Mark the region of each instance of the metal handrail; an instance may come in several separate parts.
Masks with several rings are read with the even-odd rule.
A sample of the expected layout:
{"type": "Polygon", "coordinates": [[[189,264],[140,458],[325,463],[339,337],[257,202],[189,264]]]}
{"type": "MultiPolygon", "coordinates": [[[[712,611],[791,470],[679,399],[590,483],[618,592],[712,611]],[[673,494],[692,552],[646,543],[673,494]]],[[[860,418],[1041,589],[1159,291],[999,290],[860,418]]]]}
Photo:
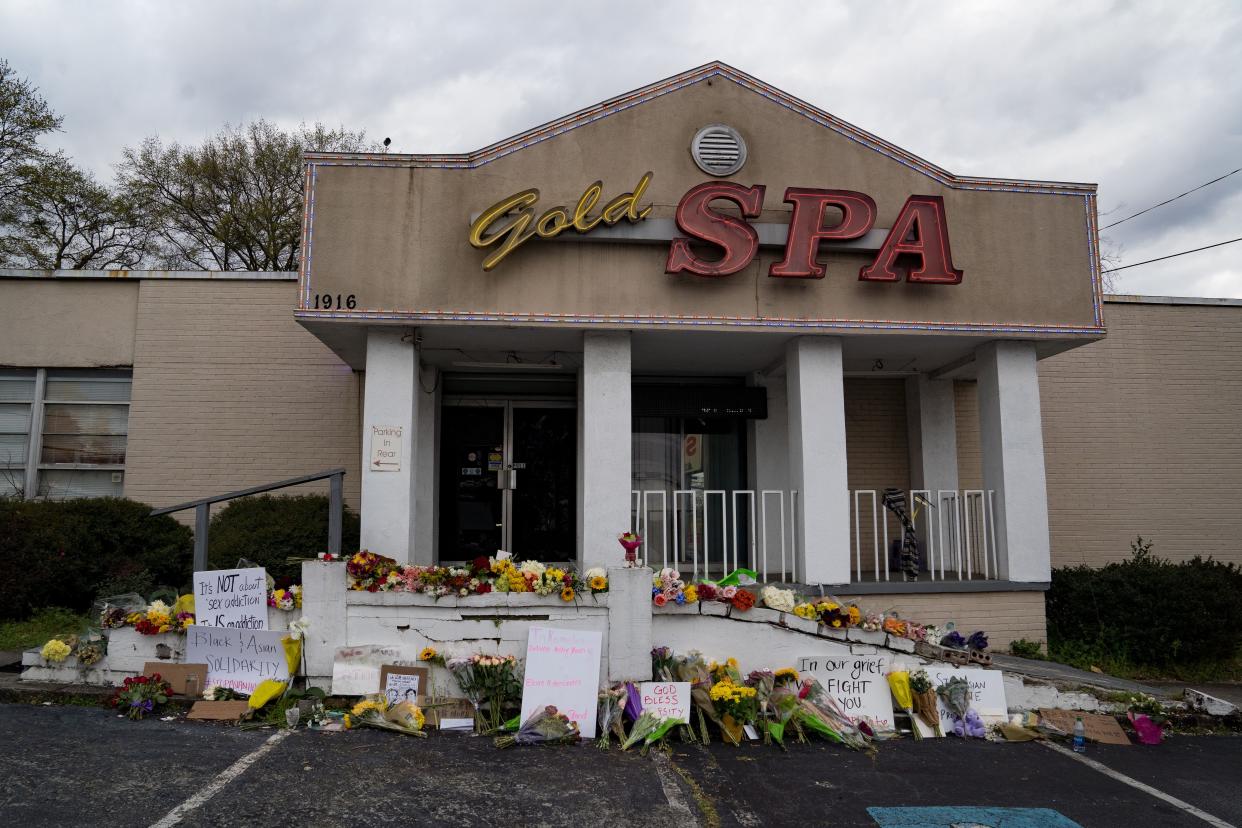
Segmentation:
{"type": "Polygon", "coordinates": [[[152,510],[150,516],[164,515],[193,508],[196,513],[194,539],[194,571],[203,571],[207,569],[208,530],[211,504],[325,479],[329,479],[329,528],[328,551],[334,556],[339,556],[341,551],[343,502],[342,491],[346,468],[338,467],[333,469],[201,499],[152,510]]]}

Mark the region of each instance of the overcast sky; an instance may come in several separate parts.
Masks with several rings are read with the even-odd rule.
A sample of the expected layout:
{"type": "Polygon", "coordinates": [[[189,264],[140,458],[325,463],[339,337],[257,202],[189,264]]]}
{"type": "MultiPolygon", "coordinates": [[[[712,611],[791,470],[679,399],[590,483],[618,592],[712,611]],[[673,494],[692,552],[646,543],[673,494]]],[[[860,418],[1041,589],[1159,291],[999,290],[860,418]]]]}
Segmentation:
{"type": "MultiPolygon", "coordinates": [[[[450,152],[474,149],[558,116],[703,63],[719,59],[959,174],[1097,182],[1103,226],[1242,166],[1242,2],[857,2],[623,2],[405,3],[363,2],[0,2],[0,54],[37,86],[66,122],[58,144],[106,181],[123,148],[150,136],[197,143],[222,125],[264,117],[286,126],[319,121],[392,137],[394,152],[450,152]]],[[[1242,172],[1179,201],[1104,232],[1125,265],[1242,236],[1242,172]]],[[[1242,297],[1241,243],[1118,272],[1121,293],[1242,297]]]]}

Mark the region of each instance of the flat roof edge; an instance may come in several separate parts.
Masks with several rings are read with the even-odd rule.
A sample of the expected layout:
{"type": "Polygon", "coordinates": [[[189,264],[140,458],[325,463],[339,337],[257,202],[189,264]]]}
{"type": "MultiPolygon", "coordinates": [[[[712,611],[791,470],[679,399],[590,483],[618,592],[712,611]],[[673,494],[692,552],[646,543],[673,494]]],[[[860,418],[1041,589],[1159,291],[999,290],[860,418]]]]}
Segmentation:
{"type": "Polygon", "coordinates": [[[1174,296],[1133,295],[1119,294],[1105,294],[1104,299],[1105,303],[1116,304],[1184,305],[1189,306],[1211,306],[1242,307],[1242,298],[1226,298],[1174,296]]]}
{"type": "Polygon", "coordinates": [[[122,281],[145,280],[279,281],[296,281],[299,275],[294,271],[228,271],[180,270],[51,270],[0,268],[0,279],[74,279],[122,281]]]}

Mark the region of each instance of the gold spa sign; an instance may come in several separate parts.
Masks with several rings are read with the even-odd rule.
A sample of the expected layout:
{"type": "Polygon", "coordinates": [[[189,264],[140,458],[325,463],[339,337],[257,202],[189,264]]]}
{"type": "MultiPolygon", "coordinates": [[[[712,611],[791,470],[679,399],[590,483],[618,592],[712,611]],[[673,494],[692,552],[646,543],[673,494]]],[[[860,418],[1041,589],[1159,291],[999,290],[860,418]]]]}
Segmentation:
{"type": "Polygon", "coordinates": [[[612,226],[624,219],[636,223],[646,218],[652,210],[651,204],[642,208],[638,206],[653,176],[653,172],[646,172],[633,189],[610,200],[597,215],[590,215],[603,193],[603,181],[596,181],[587,187],[572,210],[563,205],[549,208],[536,219],[534,206],[541,196],[538,189],[527,189],[507,197],[484,210],[471,224],[468,242],[477,249],[496,248],[483,260],[483,271],[490,271],[521,245],[533,238],[551,239],[570,229],[584,235],[600,225],[612,226]]]}

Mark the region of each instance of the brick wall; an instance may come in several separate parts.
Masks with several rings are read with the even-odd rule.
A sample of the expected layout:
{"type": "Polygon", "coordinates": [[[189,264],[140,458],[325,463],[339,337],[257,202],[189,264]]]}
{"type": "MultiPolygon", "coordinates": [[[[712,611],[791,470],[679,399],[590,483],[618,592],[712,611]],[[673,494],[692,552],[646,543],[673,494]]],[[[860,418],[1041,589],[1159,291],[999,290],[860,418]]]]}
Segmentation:
{"type": "Polygon", "coordinates": [[[1006,652],[1010,641],[1023,638],[1034,641],[1046,641],[1046,630],[1044,594],[1038,591],[1013,592],[861,595],[854,597],[842,595],[843,600],[854,601],[866,612],[896,610],[904,618],[923,623],[943,624],[951,620],[965,636],[978,629],[988,633],[990,646],[995,652],[1006,652]]]}
{"type": "Polygon", "coordinates": [[[1097,566],[1129,557],[1129,543],[1139,534],[1154,541],[1156,554],[1177,559],[1197,554],[1242,563],[1242,509],[1237,508],[1242,476],[1242,307],[1111,303],[1106,306],[1107,339],[1039,362],[1053,566],[1087,563],[1097,566]]]}
{"type": "MultiPolygon", "coordinates": [[[[125,488],[126,496],[157,505],[166,505],[340,466],[347,468],[344,489],[345,502],[357,510],[360,498],[360,402],[358,377],[326,347],[296,323],[292,316],[296,283],[289,281],[233,281],[143,280],[140,288],[134,347],[134,375],[125,488]]],[[[284,492],[327,491],[327,481],[284,492]]],[[[177,515],[192,523],[193,511],[177,515]]]]}
{"type": "MultiPolygon", "coordinates": [[[[905,384],[903,379],[881,379],[847,378],[844,383],[848,473],[848,485],[851,491],[861,489],[876,490],[878,507],[878,493],[887,487],[909,488],[909,458],[906,411],[905,384]]],[[[860,500],[861,517],[860,532],[863,571],[874,571],[873,525],[869,498],[860,500]]],[[[899,532],[896,521],[891,520],[889,530],[890,539],[899,532]]],[[[851,559],[853,559],[853,536],[851,542],[851,559]]],[[[881,571],[883,566],[883,550],[881,550],[881,571]]]]}

